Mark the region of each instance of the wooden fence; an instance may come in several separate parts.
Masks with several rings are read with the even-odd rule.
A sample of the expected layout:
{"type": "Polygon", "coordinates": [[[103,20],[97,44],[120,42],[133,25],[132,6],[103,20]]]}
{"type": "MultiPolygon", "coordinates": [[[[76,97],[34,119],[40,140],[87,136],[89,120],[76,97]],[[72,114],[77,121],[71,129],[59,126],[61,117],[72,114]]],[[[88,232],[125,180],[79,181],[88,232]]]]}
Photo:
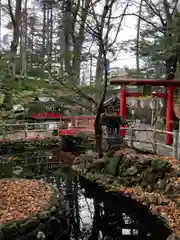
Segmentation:
{"type": "Polygon", "coordinates": [[[2,141],[6,139],[11,140],[17,140],[27,138],[33,138],[31,139],[38,138],[42,138],[51,137],[52,135],[53,129],[57,129],[59,126],[59,122],[47,122],[37,123],[33,123],[23,122],[25,123],[9,124],[0,125],[0,141],[2,141]]]}
{"type": "MultiPolygon", "coordinates": [[[[141,127],[141,125],[137,123],[138,124],[128,124],[131,126],[127,128],[120,128],[122,129],[126,129],[126,135],[125,139],[128,141],[130,146],[132,147],[139,143],[139,146],[145,144],[155,153],[157,153],[158,148],[163,148],[170,151],[172,155],[178,159],[180,159],[180,135],[179,131],[169,132],[150,127],[141,127]],[[173,135],[173,142],[172,146],[166,145],[163,139],[166,133],[173,135]],[[141,136],[141,133],[144,133],[144,140],[141,136]]],[[[14,140],[18,140],[26,138],[34,138],[38,137],[39,138],[52,137],[52,133],[55,128],[59,128],[59,122],[50,122],[34,123],[30,123],[26,122],[24,123],[10,124],[0,125],[0,141],[3,141],[5,139],[14,140]]],[[[117,132],[116,135],[117,137],[117,132]]],[[[166,155],[168,154],[163,154],[166,155]]]]}
{"type": "Polygon", "coordinates": [[[180,133],[176,130],[172,132],[164,131],[166,130],[161,130],[154,128],[145,128],[135,127],[131,126],[130,128],[120,128],[126,130],[126,135],[125,139],[129,142],[130,147],[134,147],[135,143],[143,144],[147,144],[152,147],[151,148],[154,154],[157,154],[158,150],[157,152],[158,148],[170,149],[169,150],[173,152],[172,153],[171,156],[172,154],[175,158],[180,159],[180,133]],[[173,143],[170,147],[170,145],[166,145],[162,138],[161,140],[159,137],[160,136],[165,136],[166,133],[171,134],[173,137],[173,143]],[[146,139],[143,139],[142,140],[140,132],[141,134],[143,131],[146,135],[147,136],[146,139]]]}

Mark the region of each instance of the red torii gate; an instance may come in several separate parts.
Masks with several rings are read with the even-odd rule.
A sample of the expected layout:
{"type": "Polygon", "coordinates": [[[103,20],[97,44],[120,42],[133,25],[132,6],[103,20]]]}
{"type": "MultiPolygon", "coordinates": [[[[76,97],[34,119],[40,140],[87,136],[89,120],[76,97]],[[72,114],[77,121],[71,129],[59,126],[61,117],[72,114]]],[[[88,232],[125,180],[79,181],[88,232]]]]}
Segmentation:
{"type": "MultiPolygon", "coordinates": [[[[134,93],[127,93],[126,89],[126,85],[142,85],[159,86],[163,86],[167,87],[167,94],[161,93],[152,93],[152,96],[167,99],[166,112],[166,131],[170,132],[173,131],[173,124],[172,126],[173,118],[173,95],[174,87],[180,87],[180,81],[172,80],[149,80],[151,79],[146,80],[134,79],[135,80],[127,79],[112,78],[110,81],[110,84],[115,85],[122,85],[121,89],[120,90],[120,115],[124,120],[126,116],[126,97],[129,96],[133,97],[134,96],[136,97],[141,95],[142,94],[134,93]]],[[[170,134],[166,133],[166,143],[167,145],[171,145],[173,141],[173,139],[172,134],[170,134]]],[[[125,131],[124,130],[123,135],[125,135],[125,131]]]]}

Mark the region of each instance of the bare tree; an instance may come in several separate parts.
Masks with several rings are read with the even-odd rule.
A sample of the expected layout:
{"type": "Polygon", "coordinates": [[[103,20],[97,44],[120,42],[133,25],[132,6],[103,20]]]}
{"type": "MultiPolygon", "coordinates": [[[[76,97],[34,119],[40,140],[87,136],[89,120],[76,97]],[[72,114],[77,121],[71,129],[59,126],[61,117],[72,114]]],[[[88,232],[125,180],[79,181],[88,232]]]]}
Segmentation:
{"type": "Polygon", "coordinates": [[[139,6],[139,10],[138,14],[139,16],[137,22],[137,27],[136,42],[136,71],[139,72],[140,68],[140,62],[139,64],[140,56],[139,52],[140,48],[139,50],[140,46],[139,48],[140,42],[140,34],[141,22],[142,8],[143,0],[141,0],[139,6]]]}
{"type": "Polygon", "coordinates": [[[94,20],[95,27],[87,21],[87,26],[86,31],[88,31],[96,38],[99,49],[98,56],[96,74],[96,80],[99,81],[98,77],[101,77],[102,81],[101,85],[103,88],[101,98],[100,98],[96,113],[96,117],[94,125],[95,130],[96,144],[97,150],[101,158],[103,154],[102,145],[102,130],[101,115],[104,111],[104,102],[106,97],[108,84],[108,67],[107,56],[112,50],[113,46],[116,42],[118,34],[120,31],[124,15],[129,5],[129,0],[124,7],[123,12],[119,17],[116,17],[116,20],[118,20],[118,26],[115,31],[115,36],[112,40],[111,36],[111,32],[114,27],[115,21],[113,25],[112,21],[114,18],[113,13],[113,9],[117,3],[121,3],[116,0],[106,0],[104,4],[101,16],[98,16],[95,10],[96,5],[91,2],[91,9],[90,11],[92,15],[91,16],[94,20]],[[100,76],[99,72],[104,73],[100,76]]]}
{"type": "Polygon", "coordinates": [[[8,10],[12,25],[13,29],[13,37],[11,43],[9,55],[9,71],[8,75],[6,79],[6,85],[5,83],[4,88],[3,95],[4,93],[3,107],[8,110],[9,109],[11,109],[12,105],[12,84],[13,86],[15,82],[16,68],[16,56],[19,42],[20,32],[21,14],[22,0],[16,0],[15,5],[15,11],[13,11],[12,1],[10,0],[8,0],[8,10]]]}
{"type": "Polygon", "coordinates": [[[22,11],[21,26],[20,43],[20,54],[21,60],[20,58],[21,62],[21,71],[22,75],[26,75],[27,73],[27,43],[27,31],[28,33],[27,24],[27,0],[25,0],[24,3],[24,5],[22,11]]]}

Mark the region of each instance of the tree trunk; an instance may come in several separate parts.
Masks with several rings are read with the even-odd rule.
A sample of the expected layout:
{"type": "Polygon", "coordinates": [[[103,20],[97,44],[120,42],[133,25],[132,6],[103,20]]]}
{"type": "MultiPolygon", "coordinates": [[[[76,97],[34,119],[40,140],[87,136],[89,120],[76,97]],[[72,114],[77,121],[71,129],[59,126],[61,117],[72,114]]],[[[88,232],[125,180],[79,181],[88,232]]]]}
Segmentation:
{"type": "Polygon", "coordinates": [[[141,20],[142,10],[142,6],[143,0],[141,0],[140,2],[139,9],[138,17],[139,15],[137,23],[137,28],[136,43],[136,69],[139,74],[140,69],[140,65],[139,61],[140,57],[139,48],[140,32],[141,20]]]}
{"type": "Polygon", "coordinates": [[[9,62],[10,62],[9,66],[9,70],[8,75],[6,80],[6,84],[5,84],[3,93],[4,95],[3,103],[3,107],[7,110],[13,109],[12,108],[12,95],[13,85],[15,81],[16,75],[16,57],[18,44],[19,42],[20,30],[21,14],[22,0],[16,0],[15,13],[13,13],[12,4],[11,5],[11,0],[8,0],[8,7],[9,13],[13,27],[13,38],[11,42],[9,57],[9,62]]]}
{"type": "Polygon", "coordinates": [[[26,75],[27,71],[27,56],[26,52],[27,42],[27,0],[25,0],[24,6],[23,15],[21,23],[21,45],[22,43],[21,48],[21,71],[22,75],[26,75]]]}
{"type": "Polygon", "coordinates": [[[107,50],[103,49],[104,67],[104,87],[102,97],[101,97],[97,111],[96,117],[94,125],[95,130],[96,144],[96,148],[100,159],[103,155],[102,142],[102,132],[103,134],[102,126],[102,122],[101,115],[104,111],[104,103],[106,96],[107,92],[108,78],[108,73],[106,57],[106,51],[107,50]]]}
{"type": "Polygon", "coordinates": [[[44,2],[43,7],[43,22],[42,37],[42,55],[41,53],[42,60],[41,58],[42,63],[41,64],[43,69],[44,67],[45,52],[46,50],[46,32],[47,16],[47,6],[44,2]]]}
{"type": "Polygon", "coordinates": [[[95,86],[96,93],[95,96],[95,101],[98,103],[101,97],[102,91],[99,91],[102,89],[103,81],[104,64],[103,53],[102,54],[103,50],[100,48],[102,47],[99,47],[99,51],[96,65],[96,71],[95,86]]]}

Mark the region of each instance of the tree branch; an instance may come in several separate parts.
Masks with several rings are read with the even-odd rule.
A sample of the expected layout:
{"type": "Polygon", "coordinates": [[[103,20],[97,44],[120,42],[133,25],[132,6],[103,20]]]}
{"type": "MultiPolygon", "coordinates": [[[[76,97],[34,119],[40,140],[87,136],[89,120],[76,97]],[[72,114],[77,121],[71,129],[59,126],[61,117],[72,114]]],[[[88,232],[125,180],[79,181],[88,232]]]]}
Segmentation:
{"type": "MultiPolygon", "coordinates": [[[[160,30],[156,25],[158,24],[151,22],[153,21],[150,21],[141,16],[140,15],[140,19],[148,24],[152,26],[159,31],[164,34],[164,31],[160,31],[160,30]]],[[[135,13],[131,13],[127,14],[127,13],[123,15],[125,16],[134,16],[139,18],[139,15],[135,13]]]]}
{"type": "Polygon", "coordinates": [[[166,26],[166,24],[163,18],[161,13],[160,12],[156,7],[154,3],[150,0],[144,0],[146,4],[151,10],[160,20],[161,23],[164,29],[166,26]]]}
{"type": "MultiPolygon", "coordinates": [[[[52,73],[49,73],[52,79],[53,79],[58,82],[64,87],[69,90],[77,94],[88,101],[94,104],[96,104],[96,103],[93,98],[89,96],[84,93],[79,89],[78,88],[76,85],[72,84],[70,84],[70,86],[64,82],[64,78],[57,78],[57,77],[52,75],[52,73]]],[[[68,78],[70,77],[69,75],[68,78]]]]}

